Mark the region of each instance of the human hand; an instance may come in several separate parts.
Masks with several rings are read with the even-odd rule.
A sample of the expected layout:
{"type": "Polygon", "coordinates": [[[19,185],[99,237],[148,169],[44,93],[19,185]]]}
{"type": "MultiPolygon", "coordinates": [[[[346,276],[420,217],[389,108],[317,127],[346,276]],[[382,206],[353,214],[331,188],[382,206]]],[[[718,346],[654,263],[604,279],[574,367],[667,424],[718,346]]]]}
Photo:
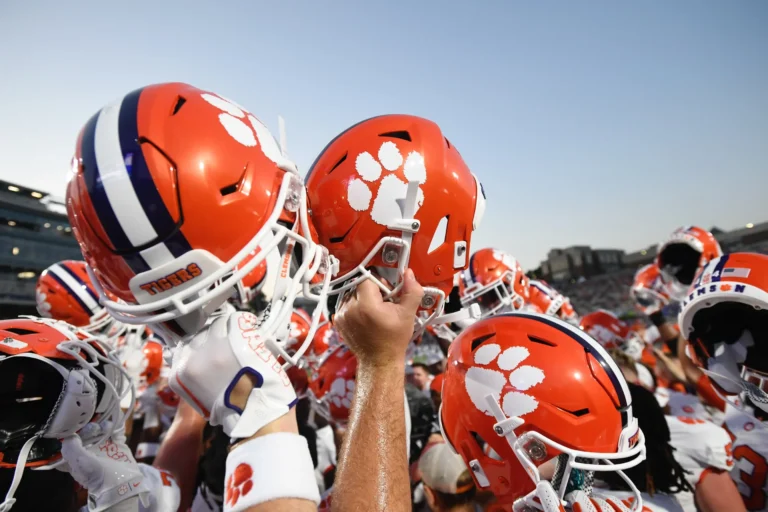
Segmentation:
{"type": "Polygon", "coordinates": [[[148,495],[150,491],[144,481],[144,477],[125,442],[124,436],[117,436],[113,439],[109,438],[96,446],[85,448],[79,436],[75,434],[62,440],[61,454],[67,464],[66,471],[84,488],[88,490],[88,509],[92,512],[98,512],[107,510],[119,503],[139,495],[146,506],[149,502],[148,495]]]}
{"type": "Polygon", "coordinates": [[[296,401],[296,394],[281,364],[267,347],[265,338],[260,333],[256,317],[249,313],[237,312],[219,317],[193,337],[186,345],[177,348],[173,358],[173,364],[169,381],[171,388],[210,421],[211,425],[222,425],[226,434],[232,437],[241,439],[251,437],[266,425],[287,414],[296,401]]]}
{"type": "Polygon", "coordinates": [[[394,364],[404,364],[406,350],[413,334],[416,314],[424,293],[422,287],[416,280],[412,270],[408,269],[405,273],[403,287],[397,302],[389,302],[384,300],[378,287],[371,280],[365,280],[358,285],[354,293],[348,294],[335,316],[334,325],[345,342],[356,355],[360,364],[365,365],[384,366],[394,364]]]}

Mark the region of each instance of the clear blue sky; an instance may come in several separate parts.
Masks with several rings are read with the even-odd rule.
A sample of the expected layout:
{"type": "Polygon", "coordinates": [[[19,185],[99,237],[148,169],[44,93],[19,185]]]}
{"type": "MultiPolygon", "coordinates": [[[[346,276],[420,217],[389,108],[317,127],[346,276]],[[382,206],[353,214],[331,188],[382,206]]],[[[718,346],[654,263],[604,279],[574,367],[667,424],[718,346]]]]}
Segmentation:
{"type": "Polygon", "coordinates": [[[490,206],[473,247],[492,245],[512,252],[529,268],[537,265],[550,247],[582,244],[637,249],[656,241],[680,224],[732,227],[768,219],[768,2],[760,0],[720,1],[686,0],[549,2],[517,1],[353,1],[106,2],[0,1],[0,178],[63,195],[65,175],[78,130],[88,117],[105,103],[139,86],[162,81],[185,81],[220,93],[245,105],[275,130],[278,113],[287,119],[290,154],[304,172],[327,141],[349,125],[376,114],[399,112],[417,114],[436,120],[485,184],[490,206]]]}

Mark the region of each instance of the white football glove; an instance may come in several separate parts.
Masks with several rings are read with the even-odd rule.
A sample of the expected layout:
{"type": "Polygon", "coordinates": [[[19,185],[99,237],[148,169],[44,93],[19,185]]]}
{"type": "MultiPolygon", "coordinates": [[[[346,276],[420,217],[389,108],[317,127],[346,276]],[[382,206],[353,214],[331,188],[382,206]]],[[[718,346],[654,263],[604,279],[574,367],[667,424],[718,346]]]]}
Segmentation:
{"type": "Polygon", "coordinates": [[[157,389],[155,385],[149,385],[139,396],[137,402],[138,402],[137,411],[138,415],[144,418],[143,425],[144,430],[157,427],[160,425],[160,413],[159,409],[160,403],[160,399],[157,393],[157,389]]]}
{"type": "Polygon", "coordinates": [[[88,491],[88,510],[92,512],[100,512],[116,506],[120,503],[132,498],[138,496],[145,507],[149,504],[148,495],[150,491],[144,481],[144,477],[125,442],[125,435],[118,434],[89,449],[84,448],[80,437],[75,434],[62,440],[61,453],[67,464],[66,471],[82,486],[88,491]]]}
{"type": "Polygon", "coordinates": [[[149,466],[145,464],[139,463],[138,466],[145,478],[145,482],[150,490],[149,497],[149,506],[143,506],[139,508],[139,512],[176,512],[180,504],[180,490],[174,478],[169,472],[149,466]]]}
{"type": "Polygon", "coordinates": [[[198,333],[188,342],[175,348],[169,383],[172,389],[214,425],[222,425],[225,433],[234,438],[246,438],[252,436],[265,425],[288,413],[298,400],[289,379],[281,364],[269,349],[259,330],[256,316],[246,312],[235,312],[217,318],[198,333]],[[240,378],[248,373],[256,383],[243,410],[230,403],[230,393],[240,378]]]}
{"type": "Polygon", "coordinates": [[[658,293],[653,293],[641,290],[634,293],[633,298],[637,307],[647,316],[650,316],[661,311],[665,307],[669,305],[670,301],[667,297],[669,293],[664,284],[659,279],[653,291],[658,293]]]}
{"type": "Polygon", "coordinates": [[[543,480],[536,485],[536,490],[532,493],[523,498],[517,500],[513,505],[513,512],[532,512],[536,511],[553,512],[565,512],[564,503],[559,498],[557,493],[549,481],[543,480]]]}
{"type": "MultiPolygon", "coordinates": [[[[632,509],[619,499],[614,497],[594,493],[590,496],[583,491],[578,490],[567,494],[566,499],[572,509],[582,512],[631,512],[632,509]]],[[[637,510],[643,510],[641,504],[637,510]]]]}

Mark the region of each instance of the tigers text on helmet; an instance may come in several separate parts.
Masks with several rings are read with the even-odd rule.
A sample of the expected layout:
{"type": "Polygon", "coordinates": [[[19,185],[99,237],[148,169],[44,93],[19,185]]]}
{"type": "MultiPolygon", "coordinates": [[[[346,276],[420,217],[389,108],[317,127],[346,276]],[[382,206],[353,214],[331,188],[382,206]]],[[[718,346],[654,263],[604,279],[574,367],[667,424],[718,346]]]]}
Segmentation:
{"type": "Polygon", "coordinates": [[[633,490],[637,500],[641,501],[639,492],[621,470],[637,465],[645,458],[644,438],[632,413],[631,395],[620,370],[602,347],[583,331],[557,318],[538,314],[516,312],[483,319],[465,329],[450,346],[442,390],[442,402],[439,418],[445,439],[464,460],[471,471],[479,488],[493,492],[500,504],[509,504],[519,499],[530,498],[540,477],[538,467],[554,458],[557,465],[553,485],[563,499],[572,471],[617,471],[633,490]],[[485,454],[487,446],[499,455],[498,459],[485,454]]]}
{"type": "Polygon", "coordinates": [[[681,303],[679,322],[682,334],[689,342],[688,351],[692,358],[726,395],[745,394],[753,405],[768,413],[768,256],[754,253],[731,253],[712,260],[701,269],[681,303]]]}
{"type": "Polygon", "coordinates": [[[372,279],[390,299],[395,297],[402,287],[404,271],[410,267],[426,293],[422,302],[422,314],[415,336],[442,314],[444,303],[452,288],[454,274],[467,266],[472,234],[481,221],[485,208],[485,198],[479,181],[469,169],[456,149],[433,121],[409,115],[384,115],[363,121],[347,129],[330,142],[316,159],[306,178],[312,220],[320,241],[339,261],[339,273],[332,283],[333,293],[344,293],[366,279],[372,279]]]}
{"type": "MultiPolygon", "coordinates": [[[[242,107],[215,94],[182,83],[165,83],[137,89],[97,112],[81,130],[67,190],[67,208],[73,232],[101,290],[101,300],[109,312],[121,322],[150,325],[153,329],[173,332],[176,340],[199,331],[207,319],[235,290],[239,282],[276,251],[281,268],[275,269],[270,311],[261,328],[265,339],[274,338],[291,312],[294,299],[302,289],[305,297],[323,303],[332,268],[327,252],[315,242],[307,216],[306,193],[293,162],[289,161],[265,125],[242,107]],[[316,293],[310,293],[309,284],[315,284],[316,293]],[[122,301],[109,299],[110,293],[122,301]]],[[[273,339],[270,347],[292,360],[273,339]]]]}

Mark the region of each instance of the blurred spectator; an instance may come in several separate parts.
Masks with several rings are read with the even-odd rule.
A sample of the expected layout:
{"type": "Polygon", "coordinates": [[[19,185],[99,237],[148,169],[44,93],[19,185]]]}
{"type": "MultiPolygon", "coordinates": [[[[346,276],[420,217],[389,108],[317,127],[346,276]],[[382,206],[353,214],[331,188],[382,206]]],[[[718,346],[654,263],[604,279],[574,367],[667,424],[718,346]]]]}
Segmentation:
{"type": "Polygon", "coordinates": [[[439,411],[441,403],[441,398],[442,388],[444,377],[444,373],[438,373],[432,380],[430,384],[430,393],[432,401],[434,405],[435,411],[439,411]]]}
{"type": "Polygon", "coordinates": [[[411,364],[413,369],[412,379],[413,385],[428,396],[429,396],[429,386],[433,377],[430,373],[427,365],[420,362],[415,362],[411,364]]]}
{"type": "Polygon", "coordinates": [[[475,502],[476,489],[469,471],[460,456],[453,452],[451,448],[445,443],[437,443],[428,447],[422,455],[419,461],[419,468],[424,488],[425,500],[429,510],[436,512],[473,512],[481,510],[475,502]]]}

